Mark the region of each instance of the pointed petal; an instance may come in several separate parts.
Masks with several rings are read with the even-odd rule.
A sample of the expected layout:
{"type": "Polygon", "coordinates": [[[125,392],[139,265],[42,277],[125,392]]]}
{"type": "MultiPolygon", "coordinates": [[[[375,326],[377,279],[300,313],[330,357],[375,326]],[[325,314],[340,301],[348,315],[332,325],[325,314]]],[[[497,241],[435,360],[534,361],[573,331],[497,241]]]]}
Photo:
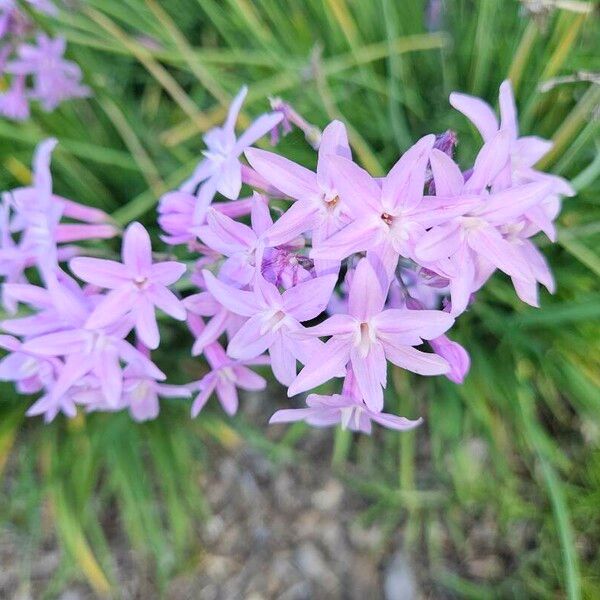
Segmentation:
{"type": "Polygon", "coordinates": [[[258,391],[266,389],[267,384],[266,380],[261,376],[244,366],[236,366],[234,369],[237,384],[240,388],[251,391],[258,391]]]}
{"type": "Polygon", "coordinates": [[[252,200],[251,217],[251,225],[257,237],[262,235],[266,231],[273,225],[273,220],[270,213],[268,198],[262,196],[256,192],[254,192],[252,200]]]}
{"type": "Polygon", "coordinates": [[[155,283],[165,286],[172,285],[184,275],[187,269],[186,265],[184,263],[173,261],[166,261],[153,264],[150,270],[150,279],[155,283]]]}
{"type": "Polygon", "coordinates": [[[462,238],[461,229],[458,221],[452,221],[446,224],[434,227],[427,232],[417,244],[415,248],[415,255],[417,259],[426,263],[434,261],[451,256],[458,250],[462,242],[462,238]]]}
{"type": "Polygon", "coordinates": [[[296,377],[296,359],[287,346],[285,340],[280,331],[275,337],[274,341],[269,350],[269,354],[271,359],[271,365],[274,376],[282,385],[289,386],[296,377]]]}
{"type": "Polygon", "coordinates": [[[498,231],[493,227],[483,227],[470,231],[467,237],[467,241],[470,247],[480,255],[489,261],[496,267],[509,275],[522,279],[532,279],[533,275],[530,268],[527,263],[508,241],[506,241],[498,231]]]}
{"type": "Polygon", "coordinates": [[[381,197],[381,189],[375,180],[366,171],[350,160],[336,156],[329,156],[329,168],[333,183],[344,205],[345,210],[355,218],[368,214],[382,215],[381,197]]]}
{"type": "Polygon", "coordinates": [[[215,389],[216,383],[216,378],[210,374],[202,380],[203,385],[200,392],[192,404],[191,411],[191,417],[195,418],[204,407],[215,389]]]}
{"type": "Polygon", "coordinates": [[[488,142],[486,142],[478,154],[475,161],[472,174],[465,184],[464,189],[465,192],[479,192],[484,190],[502,170],[509,160],[510,142],[510,138],[508,132],[501,130],[488,142]]]}
{"type": "Polygon", "coordinates": [[[514,95],[510,80],[504,80],[500,86],[499,96],[499,100],[501,120],[501,129],[507,130],[513,140],[516,140],[518,136],[518,128],[517,113],[514,95]]]}
{"type": "Polygon", "coordinates": [[[459,195],[464,185],[464,178],[460,169],[456,163],[445,153],[434,148],[430,154],[430,159],[433,176],[435,184],[435,192],[437,196],[444,196],[453,197],[459,195]]]}
{"type": "Polygon", "coordinates": [[[297,409],[284,409],[276,411],[269,420],[269,424],[286,423],[301,421],[313,415],[317,412],[315,408],[301,408],[297,409]]]}
{"type": "Polygon", "coordinates": [[[221,282],[208,270],[202,270],[204,281],[207,289],[220,304],[232,312],[240,315],[249,317],[255,314],[258,308],[254,293],[247,291],[239,290],[221,282]]]}
{"type": "Polygon", "coordinates": [[[368,408],[373,411],[378,412],[382,410],[384,402],[382,385],[384,388],[386,384],[386,361],[383,347],[379,342],[371,345],[366,356],[362,356],[357,348],[352,348],[350,356],[353,372],[364,401],[368,408]]]}
{"type": "Polygon", "coordinates": [[[331,188],[333,184],[331,175],[329,171],[329,156],[340,156],[349,160],[352,158],[345,125],[340,120],[334,120],[326,126],[322,133],[318,152],[317,173],[317,179],[319,186],[326,189],[331,188]]]}
{"type": "Polygon", "coordinates": [[[131,276],[127,267],[119,262],[104,259],[84,257],[75,257],[69,263],[69,268],[77,277],[86,282],[103,288],[112,289],[122,286],[126,282],[131,280],[131,276]]]}
{"type": "Polygon", "coordinates": [[[429,154],[435,142],[435,135],[427,135],[421,139],[403,154],[383,180],[382,184],[381,197],[384,207],[391,211],[400,209],[402,207],[408,209],[416,207],[420,202],[423,196],[425,173],[429,158],[429,154]]]}
{"type": "Polygon", "coordinates": [[[263,333],[262,330],[264,324],[263,315],[259,313],[246,321],[233,337],[230,341],[227,350],[227,354],[233,358],[240,359],[248,359],[256,357],[260,355],[274,343],[276,336],[271,330],[263,333]]]}
{"type": "Polygon", "coordinates": [[[264,234],[264,239],[267,245],[272,247],[287,244],[302,234],[313,229],[315,225],[316,216],[319,210],[317,205],[313,201],[299,200],[291,205],[286,211],[264,234]]]}
{"type": "Polygon", "coordinates": [[[375,222],[362,218],[358,218],[326,240],[313,247],[310,253],[310,257],[316,259],[339,260],[343,259],[357,252],[366,250],[376,245],[378,241],[380,229],[375,222]]]}
{"type": "Polygon", "coordinates": [[[234,132],[237,119],[242,106],[248,92],[248,87],[243,85],[230,103],[226,120],[223,126],[223,129],[228,132],[234,132]]]}
{"type": "Polygon", "coordinates": [[[87,339],[86,331],[77,329],[43,335],[27,341],[22,345],[22,352],[46,356],[64,356],[70,354],[80,354],[84,351],[87,339]]]}
{"type": "Polygon", "coordinates": [[[423,352],[409,346],[396,346],[386,341],[384,344],[385,355],[390,362],[402,368],[421,375],[428,376],[443,374],[448,372],[450,368],[446,360],[435,354],[423,352]]]}
{"type": "Polygon", "coordinates": [[[289,387],[288,392],[288,396],[292,396],[317,386],[325,382],[334,377],[338,377],[341,372],[349,361],[351,344],[349,340],[333,337],[323,347],[320,353],[314,356],[312,360],[304,367],[289,387]]]}
{"type": "Polygon", "coordinates": [[[306,334],[319,337],[334,335],[338,335],[353,334],[358,326],[358,321],[349,315],[343,314],[335,314],[316,326],[310,327],[303,330],[306,334]]]}
{"type": "Polygon", "coordinates": [[[215,175],[216,179],[216,188],[218,192],[230,200],[234,200],[238,198],[240,193],[242,184],[241,173],[241,162],[236,158],[231,158],[220,167],[218,173],[215,175]]]}
{"type": "Polygon", "coordinates": [[[378,273],[371,260],[364,258],[359,261],[353,276],[348,297],[348,313],[357,319],[364,321],[381,312],[386,301],[389,284],[385,276],[380,272],[378,273]]]}
{"type": "Polygon", "coordinates": [[[254,148],[248,148],[244,154],[252,167],[271,184],[291,198],[298,200],[314,200],[318,195],[318,187],[315,173],[281,156],[274,153],[254,148]]]}
{"type": "Polygon", "coordinates": [[[421,418],[413,420],[387,413],[379,413],[369,412],[368,415],[370,419],[387,428],[402,431],[410,430],[420,425],[423,421],[421,418]]]}
{"type": "Polygon", "coordinates": [[[95,329],[105,327],[116,322],[133,308],[139,298],[139,294],[133,289],[129,287],[121,287],[107,293],[89,316],[85,323],[85,327],[89,329],[95,329]]]}
{"type": "Polygon", "coordinates": [[[272,113],[264,114],[257,118],[245,131],[238,139],[234,148],[234,154],[237,155],[241,154],[244,150],[253,144],[267,133],[281,121],[283,117],[282,113],[276,112],[278,113],[272,113]]]}
{"type": "Polygon", "coordinates": [[[145,228],[138,222],[134,222],[127,227],[124,234],[122,248],[122,260],[125,266],[136,274],[146,275],[152,265],[151,248],[151,244],[149,235],[145,228]]]}
{"type": "Polygon", "coordinates": [[[153,305],[150,301],[144,298],[140,298],[135,304],[135,329],[136,333],[142,342],[150,349],[156,349],[161,341],[153,305]]]}
{"type": "Polygon", "coordinates": [[[182,301],[166,287],[159,285],[151,285],[146,291],[146,296],[151,303],[174,319],[182,321],[186,319],[186,310],[182,301]]]}
{"type": "Polygon", "coordinates": [[[450,94],[449,100],[451,105],[457,110],[467,117],[479,131],[485,141],[491,140],[498,130],[498,122],[495,114],[491,107],[481,99],[461,93],[454,92],[450,94]]]}
{"type": "Polygon", "coordinates": [[[433,310],[388,309],[375,316],[372,323],[376,328],[378,336],[385,337],[385,339],[402,340],[398,342],[405,345],[418,345],[424,340],[429,340],[437,337],[446,332],[454,324],[454,318],[444,311],[433,310]]]}
{"type": "Polygon", "coordinates": [[[326,275],[303,282],[287,290],[282,294],[284,311],[292,316],[300,322],[306,321],[314,318],[324,311],[328,304],[335,285],[337,281],[337,275],[326,275]]]}
{"type": "Polygon", "coordinates": [[[217,379],[216,388],[216,394],[223,409],[229,416],[233,416],[237,411],[239,403],[237,391],[235,384],[233,382],[226,379],[217,379]]]}
{"type": "Polygon", "coordinates": [[[493,224],[500,225],[513,221],[524,214],[531,208],[539,204],[549,193],[551,187],[549,183],[542,181],[516,186],[490,195],[477,211],[477,214],[493,224]]]}

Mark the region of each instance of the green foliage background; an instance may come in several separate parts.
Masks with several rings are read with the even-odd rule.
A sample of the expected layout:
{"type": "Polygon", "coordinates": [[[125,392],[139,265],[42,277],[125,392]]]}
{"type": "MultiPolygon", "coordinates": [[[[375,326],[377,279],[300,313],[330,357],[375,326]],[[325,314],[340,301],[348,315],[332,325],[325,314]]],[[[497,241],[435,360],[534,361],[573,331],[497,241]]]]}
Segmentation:
{"type": "MultiPolygon", "coordinates": [[[[543,295],[539,311],[519,302],[506,279],[496,275],[473,307],[456,325],[457,338],[472,352],[473,368],[463,387],[439,379],[424,382],[395,371],[387,400],[392,410],[426,417],[426,426],[407,434],[382,433],[358,440],[338,430],[331,455],[334,467],[354,466],[345,480],[370,502],[364,519],[382,522],[389,534],[403,526],[408,550],[422,549],[434,584],[463,598],[600,598],[600,290],[599,15],[592,2],[553,2],[525,3],[503,0],[447,0],[439,31],[426,31],[424,0],[381,0],[90,0],[73,2],[54,19],[35,17],[44,29],[66,35],[69,55],[80,64],[95,95],[89,100],[69,102],[50,115],[38,112],[25,125],[0,120],[0,188],[7,189],[28,180],[32,149],[43,137],[56,136],[60,143],[52,163],[57,193],[110,211],[121,225],[138,218],[155,230],[155,205],[161,193],[176,186],[200,159],[201,133],[222,119],[229,101],[244,82],[251,86],[243,121],[267,109],[267,96],[282,96],[319,127],[336,117],[348,123],[356,158],[375,174],[383,172],[410,143],[425,133],[454,128],[459,134],[459,160],[471,161],[481,141],[465,119],[451,111],[446,98],[452,89],[478,94],[495,103],[499,83],[508,75],[516,88],[523,132],[553,138],[556,147],[541,166],[571,179],[579,194],[564,203],[558,244],[544,247],[559,284],[556,296],[543,295]],[[448,550],[439,544],[439,527],[451,530],[452,552],[461,557],[469,523],[485,516],[497,523],[509,549],[519,526],[534,530],[534,544],[522,549],[510,575],[500,581],[470,581],[447,561],[448,550]],[[468,450],[471,439],[485,446],[479,458],[468,450]],[[546,92],[540,84],[563,76],[546,92]]],[[[269,441],[242,416],[226,421],[216,409],[191,422],[186,404],[166,404],[157,422],[137,426],[125,414],[82,416],[69,423],[60,418],[50,426],[23,418],[27,403],[3,386],[0,407],[0,469],[5,467],[0,519],[30,540],[23,552],[23,578],[37,545],[52,527],[64,551],[61,567],[45,593],[51,598],[72,578],[84,578],[99,595],[115,594],[115,563],[99,519],[111,506],[134,549],[155,566],[160,589],[200,551],[193,531],[205,510],[198,477],[211,466],[205,455],[206,440],[215,440],[226,449],[241,444],[257,444],[284,468],[299,440],[310,432],[302,426],[292,426],[277,444],[269,441]]],[[[166,353],[157,360],[177,381],[199,376],[204,367],[188,357],[191,340],[184,330],[165,323],[166,353]]],[[[309,166],[315,155],[298,131],[286,138],[277,151],[309,166]]]]}

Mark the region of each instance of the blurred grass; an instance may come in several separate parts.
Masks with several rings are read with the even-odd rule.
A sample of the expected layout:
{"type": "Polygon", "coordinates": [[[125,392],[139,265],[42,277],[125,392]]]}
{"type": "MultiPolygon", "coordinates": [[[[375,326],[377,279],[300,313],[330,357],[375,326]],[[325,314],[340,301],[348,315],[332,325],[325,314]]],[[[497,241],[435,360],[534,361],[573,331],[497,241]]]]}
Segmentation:
{"type": "MultiPolygon", "coordinates": [[[[46,135],[60,138],[53,165],[57,192],[112,212],[121,225],[138,218],[154,228],[157,197],[183,180],[200,156],[202,133],[223,118],[228,101],[244,82],[250,86],[244,122],[267,108],[266,96],[281,95],[321,127],[334,115],[347,121],[357,159],[375,173],[389,167],[401,151],[422,134],[453,128],[459,133],[459,159],[469,163],[480,141],[466,121],[448,108],[447,95],[454,89],[482,95],[495,104],[499,81],[509,75],[517,88],[523,131],[553,138],[557,145],[542,165],[574,181],[579,196],[565,201],[558,244],[544,246],[557,278],[558,294],[543,294],[541,311],[520,304],[505,279],[494,277],[473,309],[456,324],[456,338],[470,350],[474,364],[468,380],[458,387],[442,379],[422,381],[394,371],[387,401],[391,409],[411,416],[424,415],[427,425],[407,435],[379,432],[372,438],[357,438],[338,430],[332,449],[332,464],[370,503],[363,519],[380,523],[390,536],[402,525],[407,550],[424,562],[432,589],[466,598],[600,598],[600,519],[597,508],[600,497],[600,239],[599,86],[585,81],[559,84],[544,92],[539,86],[556,76],[600,71],[598,16],[589,4],[562,2],[533,16],[516,0],[448,0],[437,30],[427,31],[424,1],[277,0],[85,0],[51,20],[40,19],[46,29],[63,33],[95,94],[90,100],[67,103],[50,115],[37,112],[25,125],[0,121],[0,182],[3,190],[26,180],[32,149],[46,135]],[[469,531],[482,521],[493,524],[502,570],[473,573],[468,562],[478,554],[469,531]]],[[[197,527],[205,509],[201,483],[206,442],[214,439],[226,449],[250,442],[279,462],[303,459],[292,451],[308,430],[302,426],[291,427],[275,445],[241,417],[225,421],[216,410],[190,422],[186,406],[166,404],[158,422],[135,426],[126,415],[94,415],[45,427],[38,420],[24,420],[24,400],[3,386],[0,425],[0,470],[7,502],[1,503],[0,519],[32,540],[23,551],[24,565],[53,528],[64,551],[62,566],[45,594],[52,598],[70,578],[83,578],[100,595],[115,594],[117,566],[107,539],[106,514],[113,516],[126,543],[155,568],[158,590],[198,556],[197,527]]],[[[173,347],[158,362],[182,381],[202,367],[187,358],[190,341],[179,329],[165,331],[173,347]]],[[[279,150],[299,162],[313,163],[312,151],[297,132],[284,140],[279,150]]]]}

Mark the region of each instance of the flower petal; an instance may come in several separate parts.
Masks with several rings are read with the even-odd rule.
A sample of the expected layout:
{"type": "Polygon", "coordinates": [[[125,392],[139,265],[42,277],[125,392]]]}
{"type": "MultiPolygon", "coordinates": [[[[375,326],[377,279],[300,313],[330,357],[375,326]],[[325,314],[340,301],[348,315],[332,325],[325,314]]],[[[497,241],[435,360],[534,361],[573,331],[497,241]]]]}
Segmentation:
{"type": "Polygon", "coordinates": [[[450,368],[446,360],[435,354],[423,352],[409,346],[397,346],[385,341],[384,345],[385,355],[388,360],[397,366],[421,375],[428,376],[443,374],[449,372],[450,368]]]}
{"type": "Polygon", "coordinates": [[[249,359],[260,355],[274,343],[276,335],[272,330],[263,333],[262,328],[264,323],[263,316],[260,312],[246,321],[229,342],[227,352],[232,358],[241,359],[249,359]]]}
{"type": "Polygon", "coordinates": [[[292,396],[317,386],[325,382],[334,377],[338,377],[348,362],[350,355],[351,342],[347,339],[342,339],[333,337],[324,345],[319,353],[315,355],[311,361],[305,365],[296,378],[289,387],[288,392],[288,396],[292,396]]]}
{"type": "Polygon", "coordinates": [[[468,118],[475,126],[479,131],[485,141],[491,140],[498,130],[498,121],[494,112],[490,106],[481,99],[465,94],[455,92],[450,94],[449,101],[452,106],[468,118]]]}
{"type": "Polygon", "coordinates": [[[221,282],[208,270],[202,270],[204,282],[208,290],[219,303],[232,312],[240,315],[249,317],[255,314],[258,308],[254,293],[247,291],[239,290],[221,282]]]}
{"type": "Polygon", "coordinates": [[[113,289],[121,286],[126,282],[131,280],[131,276],[127,266],[115,261],[97,258],[83,257],[75,257],[69,263],[69,268],[77,277],[86,282],[107,289],[113,289]]]}
{"type": "Polygon", "coordinates": [[[324,311],[328,304],[335,285],[337,281],[337,275],[327,275],[320,277],[314,278],[299,284],[285,291],[282,295],[284,311],[292,316],[300,322],[306,321],[314,318],[324,311]]]}
{"type": "Polygon", "coordinates": [[[152,251],[150,237],[145,228],[139,222],[134,222],[127,227],[123,236],[122,253],[122,261],[127,268],[137,275],[137,274],[146,276],[152,264],[152,251]]]}
{"type": "Polygon", "coordinates": [[[317,176],[311,171],[281,156],[274,153],[254,148],[250,148],[245,151],[245,155],[252,167],[266,180],[291,198],[298,200],[314,200],[318,195],[317,176]]]}

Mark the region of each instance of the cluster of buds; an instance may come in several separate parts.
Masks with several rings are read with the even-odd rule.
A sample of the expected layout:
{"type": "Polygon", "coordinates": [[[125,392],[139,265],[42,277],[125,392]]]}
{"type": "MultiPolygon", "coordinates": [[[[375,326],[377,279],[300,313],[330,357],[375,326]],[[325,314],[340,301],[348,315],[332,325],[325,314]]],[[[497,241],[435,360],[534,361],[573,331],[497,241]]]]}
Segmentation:
{"type": "MultiPolygon", "coordinates": [[[[19,6],[17,0],[0,0],[0,72],[8,89],[0,93],[0,115],[9,119],[20,121],[28,119],[30,114],[30,101],[37,101],[45,112],[51,112],[62,102],[72,98],[78,98],[90,95],[90,88],[81,84],[82,74],[78,65],[64,58],[66,43],[63,37],[51,38],[37,30],[34,24],[28,16],[19,6]]],[[[56,14],[57,9],[50,0],[23,0],[31,9],[50,15],[56,14]]]]}
{"type": "MultiPolygon", "coordinates": [[[[29,305],[35,314],[3,321],[3,345],[10,353],[0,364],[0,378],[15,380],[22,393],[45,392],[29,411],[51,418],[60,410],[71,415],[79,403],[89,410],[129,410],[137,420],[158,415],[158,396],[193,396],[192,415],[196,416],[214,394],[228,415],[238,410],[238,390],[262,390],[267,381],[253,369],[268,366],[291,398],[339,379],[339,392],[331,395],[308,393],[306,407],[277,410],[270,422],[304,421],[315,426],[335,425],[369,433],[373,422],[402,431],[421,422],[383,412],[388,364],[425,376],[443,376],[460,385],[471,365],[467,350],[447,335],[456,320],[475,300],[476,294],[497,269],[509,276],[520,299],[537,307],[539,283],[553,292],[552,272],[531,238],[541,231],[552,241],[561,197],[575,193],[564,179],[538,171],[534,166],[552,144],[533,136],[519,137],[512,87],[505,81],[500,88],[501,121],[484,101],[455,92],[449,102],[472,121],[485,141],[471,168],[463,171],[453,159],[456,136],[451,132],[423,137],[404,153],[384,178],[375,178],[353,161],[344,123],[330,122],[313,141],[318,142],[316,172],[252,144],[269,133],[276,140],[294,124],[309,131],[318,131],[280,100],[238,137],[234,127],[246,93],[245,87],[233,100],[225,124],[206,133],[204,157],[188,180],[160,200],[158,221],[165,242],[187,257],[186,264],[170,261],[153,262],[149,235],[138,222],[129,226],[124,235],[121,262],[73,255],[62,245],[60,218],[66,211],[89,224],[74,227],[99,227],[100,214],[57,198],[38,212],[44,215],[43,227],[36,221],[36,244],[29,260],[20,263],[12,252],[1,265],[10,282],[4,285],[3,303],[14,310],[19,302],[29,305]],[[183,386],[167,386],[149,354],[161,343],[155,309],[186,323],[193,337],[192,355],[205,358],[210,370],[202,379],[183,386]],[[31,264],[42,273],[43,287],[18,281],[31,264]],[[175,295],[168,287],[185,276],[186,298],[175,295]],[[71,276],[59,265],[67,259],[71,276]],[[245,185],[251,193],[240,198],[245,185]]],[[[36,166],[39,181],[29,193],[48,194],[49,170],[36,166]]],[[[28,227],[18,213],[5,219],[7,228],[28,227]]],[[[17,193],[7,194],[13,207],[17,193]]]]}

